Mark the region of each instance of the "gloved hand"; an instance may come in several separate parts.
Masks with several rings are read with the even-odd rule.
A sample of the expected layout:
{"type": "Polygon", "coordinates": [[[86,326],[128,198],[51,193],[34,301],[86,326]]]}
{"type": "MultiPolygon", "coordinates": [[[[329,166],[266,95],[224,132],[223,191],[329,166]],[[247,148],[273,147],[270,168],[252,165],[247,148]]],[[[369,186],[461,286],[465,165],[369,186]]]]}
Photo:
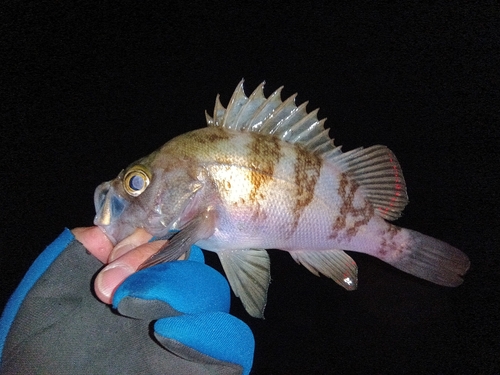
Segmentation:
{"type": "Polygon", "coordinates": [[[92,278],[102,266],[101,262],[88,252],[69,230],[65,230],[36,260],[9,301],[0,321],[0,374],[190,374],[249,374],[252,363],[254,347],[253,335],[247,325],[229,314],[229,288],[224,277],[213,269],[203,264],[203,255],[199,249],[192,248],[190,260],[169,262],[134,273],[125,280],[113,294],[113,308],[99,301],[93,294],[92,278]]]}

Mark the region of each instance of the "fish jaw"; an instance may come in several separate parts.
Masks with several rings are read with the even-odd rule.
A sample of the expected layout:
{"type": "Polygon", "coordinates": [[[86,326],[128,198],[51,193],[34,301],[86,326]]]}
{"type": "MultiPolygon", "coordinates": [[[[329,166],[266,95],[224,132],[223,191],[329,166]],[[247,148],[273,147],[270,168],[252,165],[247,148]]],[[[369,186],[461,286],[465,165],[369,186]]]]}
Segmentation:
{"type": "Polygon", "coordinates": [[[129,205],[128,200],[118,193],[113,185],[114,185],[115,180],[101,183],[96,189],[94,195],[94,202],[96,213],[94,220],[94,224],[100,228],[104,232],[111,242],[115,245],[129,235],[135,230],[134,226],[122,223],[120,220],[121,215],[129,205]]]}

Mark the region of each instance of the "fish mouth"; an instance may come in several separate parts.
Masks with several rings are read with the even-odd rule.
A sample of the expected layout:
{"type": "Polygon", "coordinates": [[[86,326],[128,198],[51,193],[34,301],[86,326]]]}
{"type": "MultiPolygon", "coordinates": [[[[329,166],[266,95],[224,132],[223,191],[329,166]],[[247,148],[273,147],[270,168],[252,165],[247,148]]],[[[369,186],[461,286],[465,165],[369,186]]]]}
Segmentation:
{"type": "Polygon", "coordinates": [[[132,234],[137,228],[133,226],[121,223],[117,225],[117,223],[113,223],[109,225],[105,225],[99,224],[95,219],[94,224],[99,227],[102,232],[104,233],[114,246],[121,241],[132,234]]]}
{"type": "Polygon", "coordinates": [[[167,227],[163,226],[159,218],[153,222],[150,222],[149,225],[143,225],[139,226],[120,221],[116,221],[106,225],[101,223],[96,214],[96,219],[94,220],[94,224],[99,227],[102,231],[112,243],[114,246],[125,239],[127,237],[133,234],[136,230],[140,228],[144,230],[153,237],[150,241],[163,240],[171,238],[171,237],[180,230],[176,226],[175,222],[167,227]]]}
{"type": "MultiPolygon", "coordinates": [[[[96,225],[106,236],[108,239],[112,244],[115,247],[118,242],[118,241],[114,235],[110,233],[110,231],[105,227],[107,226],[100,225],[96,225]]],[[[95,222],[94,220],[94,224],[96,224],[95,222]]]]}
{"type": "Polygon", "coordinates": [[[116,190],[113,185],[114,180],[101,183],[96,189],[94,195],[94,203],[96,214],[93,223],[101,229],[112,243],[115,245],[129,235],[136,229],[131,225],[122,221],[122,214],[130,203],[120,195],[116,190]]]}

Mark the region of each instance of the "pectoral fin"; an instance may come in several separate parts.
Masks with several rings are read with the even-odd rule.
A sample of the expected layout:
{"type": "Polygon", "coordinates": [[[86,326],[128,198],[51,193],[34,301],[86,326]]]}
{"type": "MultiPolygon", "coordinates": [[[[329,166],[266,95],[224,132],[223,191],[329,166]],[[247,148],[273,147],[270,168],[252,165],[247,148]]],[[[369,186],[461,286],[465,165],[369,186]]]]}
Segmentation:
{"type": "Polygon", "coordinates": [[[303,250],[298,250],[294,251],[289,251],[294,260],[305,267],[318,277],[320,273],[332,279],[347,290],[355,290],[357,287],[357,266],[354,260],[342,250],[311,251],[303,250]]]}
{"type": "Polygon", "coordinates": [[[143,269],[154,265],[179,259],[184,254],[188,253],[191,246],[200,240],[210,237],[214,233],[216,214],[214,210],[207,210],[195,217],[184,225],[179,232],[175,233],[161,249],[140,265],[139,269],[143,269]]]}
{"type": "Polygon", "coordinates": [[[236,296],[240,298],[247,312],[253,317],[262,318],[267,299],[267,292],[270,281],[270,260],[267,251],[263,249],[244,249],[240,250],[230,250],[218,253],[222,265],[232,289],[236,296]]]}

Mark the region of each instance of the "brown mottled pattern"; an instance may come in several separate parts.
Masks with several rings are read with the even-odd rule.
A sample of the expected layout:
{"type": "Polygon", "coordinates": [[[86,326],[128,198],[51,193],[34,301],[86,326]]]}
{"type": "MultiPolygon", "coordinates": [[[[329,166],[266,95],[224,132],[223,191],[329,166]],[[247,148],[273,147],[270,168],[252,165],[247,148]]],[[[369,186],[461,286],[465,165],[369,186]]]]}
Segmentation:
{"type": "Polygon", "coordinates": [[[394,225],[388,224],[389,226],[387,230],[381,231],[380,236],[382,241],[378,249],[378,253],[383,260],[389,254],[398,256],[402,251],[401,244],[397,243],[393,238],[403,229],[394,225]]]}
{"type": "Polygon", "coordinates": [[[171,157],[177,157],[182,159],[187,158],[199,159],[204,153],[216,147],[220,144],[225,142],[229,142],[234,135],[227,131],[221,128],[210,127],[196,130],[181,135],[174,138],[165,144],[160,148],[158,157],[154,162],[160,167],[171,164],[171,157]]]}
{"type": "Polygon", "coordinates": [[[206,128],[204,132],[196,131],[186,133],[186,136],[191,140],[198,143],[203,144],[211,143],[219,141],[229,140],[231,135],[222,128],[212,127],[214,128],[206,128]]]}
{"type": "Polygon", "coordinates": [[[279,162],[282,155],[281,150],[280,142],[278,138],[271,136],[265,136],[254,133],[248,133],[253,138],[248,146],[250,152],[248,154],[248,163],[251,168],[250,173],[250,180],[253,187],[249,195],[249,201],[255,204],[258,204],[260,200],[265,198],[262,192],[262,188],[268,183],[272,181],[274,173],[275,167],[279,162]]]}
{"type": "Polygon", "coordinates": [[[322,164],[322,159],[316,155],[296,145],[295,149],[296,153],[296,158],[294,167],[296,191],[294,211],[293,209],[294,220],[292,224],[291,234],[293,234],[298,226],[299,220],[306,207],[310,204],[314,197],[315,186],[319,178],[322,164]]]}
{"type": "Polygon", "coordinates": [[[356,209],[353,205],[355,194],[359,186],[354,179],[349,178],[347,174],[343,173],[339,175],[339,184],[338,193],[342,202],[340,207],[338,216],[336,217],[332,227],[332,233],[330,236],[331,239],[338,239],[340,235],[341,238],[348,241],[356,235],[360,227],[367,224],[373,215],[374,211],[373,206],[366,201],[362,207],[356,209]],[[353,217],[354,221],[350,226],[346,223],[349,216],[353,217]]]}

